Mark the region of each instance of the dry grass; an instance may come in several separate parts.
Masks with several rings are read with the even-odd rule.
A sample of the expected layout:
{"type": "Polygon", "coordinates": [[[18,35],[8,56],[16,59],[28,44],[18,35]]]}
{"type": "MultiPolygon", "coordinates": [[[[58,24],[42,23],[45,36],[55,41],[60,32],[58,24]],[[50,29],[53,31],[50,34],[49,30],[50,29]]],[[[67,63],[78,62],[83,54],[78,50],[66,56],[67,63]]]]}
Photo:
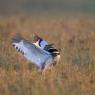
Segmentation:
{"type": "Polygon", "coordinates": [[[95,95],[95,20],[94,18],[84,17],[79,17],[77,18],[71,17],[52,18],[54,17],[48,18],[31,17],[27,16],[24,17],[20,16],[14,16],[12,17],[6,17],[8,18],[2,17],[0,19],[0,95],[95,95]],[[55,66],[52,70],[53,71],[47,71],[45,75],[44,76],[37,71],[34,65],[26,60],[16,52],[14,48],[11,45],[11,38],[18,33],[19,33],[25,37],[26,38],[32,41],[33,33],[37,33],[44,38],[50,42],[57,43],[54,45],[58,48],[61,48],[61,59],[60,63],[55,66]]]}

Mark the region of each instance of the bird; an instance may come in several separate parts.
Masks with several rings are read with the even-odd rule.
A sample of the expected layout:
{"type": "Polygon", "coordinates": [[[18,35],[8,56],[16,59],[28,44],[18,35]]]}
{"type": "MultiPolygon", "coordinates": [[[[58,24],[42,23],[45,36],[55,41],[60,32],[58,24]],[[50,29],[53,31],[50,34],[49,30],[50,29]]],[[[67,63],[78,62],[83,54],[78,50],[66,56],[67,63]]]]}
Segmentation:
{"type": "Polygon", "coordinates": [[[50,44],[45,40],[36,34],[35,34],[33,38],[33,44],[34,44],[38,47],[45,50],[46,51],[47,51],[53,55],[55,63],[54,61],[54,64],[59,63],[60,57],[61,59],[60,53],[58,49],[54,48],[54,45],[53,47],[54,44],[50,44]]]}
{"type": "MultiPolygon", "coordinates": [[[[49,52],[44,49],[39,48],[38,46],[27,40],[22,37],[18,36],[16,36],[12,38],[12,46],[26,58],[26,59],[35,64],[39,71],[42,71],[48,68],[55,62],[54,59],[54,55],[53,55],[49,52]]],[[[48,48],[48,45],[47,46],[48,48]]]]}
{"type": "Polygon", "coordinates": [[[45,46],[48,45],[48,42],[40,37],[36,34],[34,34],[33,40],[33,44],[34,44],[38,47],[42,49],[44,49],[45,46]]]}

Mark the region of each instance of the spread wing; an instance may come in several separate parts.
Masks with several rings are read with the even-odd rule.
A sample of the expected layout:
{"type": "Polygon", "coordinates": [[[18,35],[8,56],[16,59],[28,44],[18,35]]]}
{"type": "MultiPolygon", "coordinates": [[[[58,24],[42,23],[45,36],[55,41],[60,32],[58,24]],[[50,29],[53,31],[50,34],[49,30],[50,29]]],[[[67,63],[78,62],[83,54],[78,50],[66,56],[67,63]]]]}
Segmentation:
{"type": "Polygon", "coordinates": [[[44,64],[46,64],[48,60],[52,60],[51,61],[53,60],[52,55],[48,52],[39,48],[35,45],[32,43],[31,43],[28,41],[20,37],[15,37],[12,42],[12,44],[16,49],[18,52],[22,53],[25,58],[30,61],[37,65],[39,68],[42,68],[44,64]]]}

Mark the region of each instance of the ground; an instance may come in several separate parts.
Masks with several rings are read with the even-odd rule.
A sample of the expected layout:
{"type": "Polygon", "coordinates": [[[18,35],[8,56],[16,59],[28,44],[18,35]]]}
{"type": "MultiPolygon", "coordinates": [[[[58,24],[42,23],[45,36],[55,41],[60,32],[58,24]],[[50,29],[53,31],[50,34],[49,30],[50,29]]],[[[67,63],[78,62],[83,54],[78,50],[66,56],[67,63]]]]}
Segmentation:
{"type": "Polygon", "coordinates": [[[72,17],[67,16],[69,17],[64,16],[60,17],[46,17],[24,16],[20,15],[21,16],[18,16],[0,17],[0,95],[95,95],[95,43],[95,18],[93,17],[82,16],[76,17],[72,16],[72,17]],[[44,75],[43,75],[37,71],[36,67],[30,62],[25,59],[12,47],[11,43],[11,39],[17,34],[21,35],[32,42],[33,36],[35,32],[50,43],[54,43],[56,48],[60,49],[61,57],[59,64],[58,64],[51,69],[53,70],[47,70],[44,75]]]}

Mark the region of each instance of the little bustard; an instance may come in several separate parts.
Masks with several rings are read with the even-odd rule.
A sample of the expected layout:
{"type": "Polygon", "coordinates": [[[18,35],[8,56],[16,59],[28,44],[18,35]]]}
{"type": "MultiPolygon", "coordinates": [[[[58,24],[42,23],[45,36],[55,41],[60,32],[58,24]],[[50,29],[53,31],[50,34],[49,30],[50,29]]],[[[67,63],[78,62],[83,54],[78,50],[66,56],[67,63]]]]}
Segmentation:
{"type": "Polygon", "coordinates": [[[60,54],[59,50],[53,47],[53,44],[48,44],[48,42],[42,38],[40,37],[36,34],[34,36],[33,43],[34,41],[33,45],[34,44],[38,47],[45,50],[46,51],[52,54],[53,56],[54,54],[53,58],[54,56],[54,60],[55,62],[53,63],[59,63],[60,57],[61,57],[60,54]]]}
{"type": "Polygon", "coordinates": [[[36,45],[32,43],[27,40],[23,39],[25,38],[19,37],[14,37],[12,40],[12,44],[15,49],[19,52],[28,60],[36,65],[40,71],[46,69],[51,65],[54,64],[55,60],[54,62],[54,55],[53,55],[49,52],[36,46],[36,45]]]}

